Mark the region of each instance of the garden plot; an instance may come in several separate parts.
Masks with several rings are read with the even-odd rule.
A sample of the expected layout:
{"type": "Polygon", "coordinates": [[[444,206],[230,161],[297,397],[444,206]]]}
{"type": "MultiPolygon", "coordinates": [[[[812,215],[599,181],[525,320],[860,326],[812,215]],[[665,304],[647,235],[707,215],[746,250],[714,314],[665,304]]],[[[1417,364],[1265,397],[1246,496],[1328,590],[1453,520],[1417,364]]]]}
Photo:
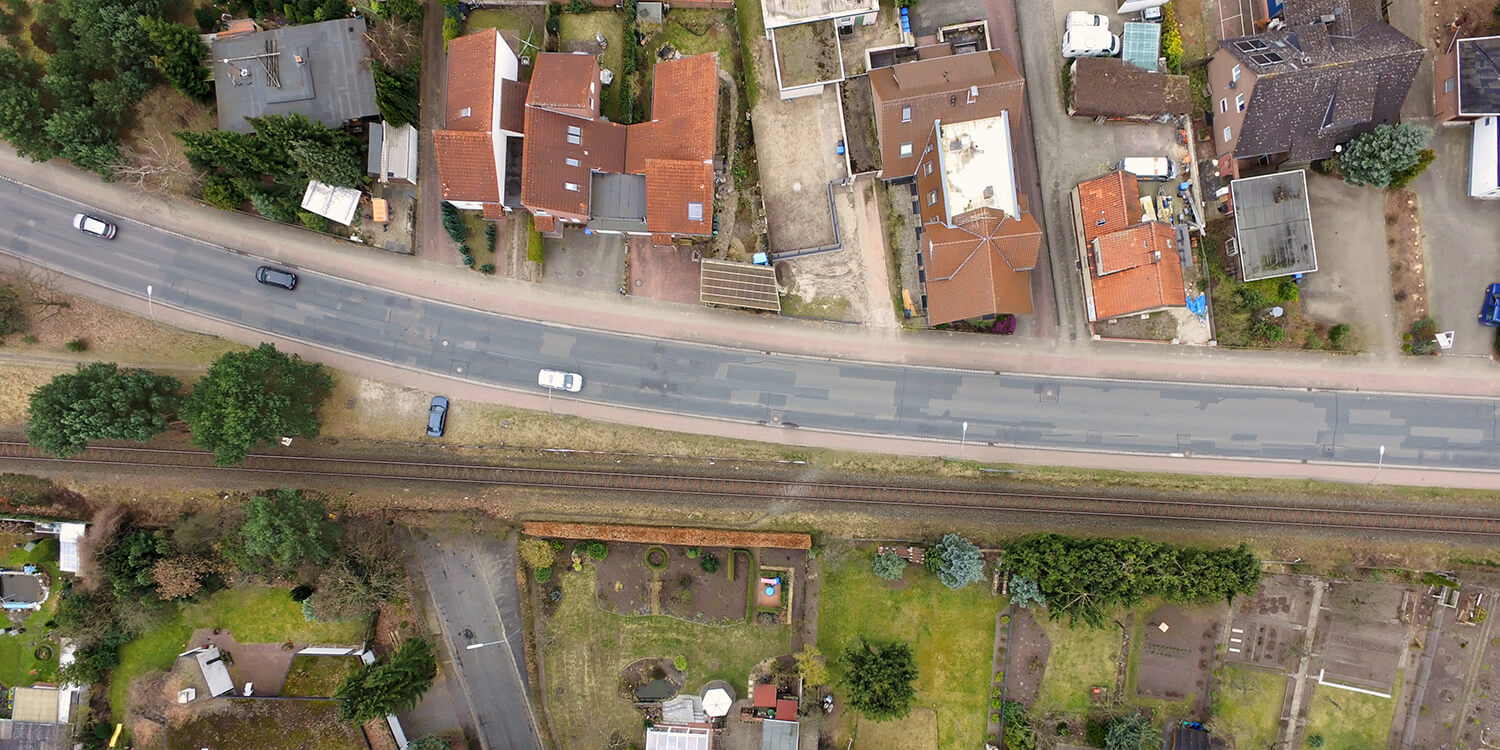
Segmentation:
{"type": "MultiPolygon", "coordinates": [[[[1500,640],[1494,637],[1494,629],[1485,623],[1455,623],[1456,610],[1444,608],[1439,616],[1436,599],[1422,592],[1415,619],[1419,634],[1411,642],[1411,657],[1431,657],[1432,665],[1424,685],[1415,686],[1412,698],[1420,703],[1413,727],[1413,747],[1478,747],[1482,736],[1493,744],[1500,725],[1500,682],[1495,667],[1500,661],[1500,640]],[[1443,618],[1437,636],[1429,642],[1425,626],[1435,616],[1443,618]],[[1418,644],[1426,649],[1422,653],[1417,650],[1418,644]],[[1471,673],[1475,682],[1468,683],[1471,673]]],[[[1497,592],[1481,589],[1485,602],[1493,602],[1497,592]]],[[[1476,593],[1465,585],[1464,592],[1476,593]]]]}
{"type": "Polygon", "coordinates": [[[749,583],[747,579],[754,570],[745,570],[743,553],[733,579],[729,577],[729,549],[614,543],[606,560],[595,561],[597,572],[596,593],[602,607],[619,614],[663,614],[701,622],[722,623],[745,620],[747,614],[749,583]],[[689,549],[697,549],[696,555],[689,556],[689,549]],[[705,565],[710,559],[716,562],[705,565]]]}
{"type": "Polygon", "coordinates": [[[1292,647],[1301,639],[1311,609],[1312,591],[1310,580],[1292,576],[1268,576],[1255,596],[1242,598],[1237,603],[1231,620],[1225,656],[1227,661],[1244,663],[1271,669],[1285,669],[1288,665],[1292,647]]]}
{"type": "Polygon", "coordinates": [[[1173,605],[1158,608],[1147,616],[1140,648],[1139,664],[1136,669],[1136,693],[1139,697],[1175,701],[1191,699],[1195,715],[1202,711],[1212,670],[1215,647],[1219,639],[1221,614],[1218,609],[1189,609],[1173,605]]]}
{"type": "Polygon", "coordinates": [[[1385,693],[1390,692],[1398,670],[1404,663],[1403,655],[1408,638],[1408,626],[1400,621],[1400,611],[1404,588],[1387,584],[1356,582],[1337,582],[1330,585],[1323,604],[1329,615],[1327,623],[1318,628],[1314,652],[1322,656],[1322,681],[1385,693]]]}
{"type": "Polygon", "coordinates": [[[1005,699],[1031,705],[1039,695],[1051,649],[1051,645],[1046,634],[1029,610],[1016,609],[1010,617],[1009,653],[1004,675],[1005,699]]]}

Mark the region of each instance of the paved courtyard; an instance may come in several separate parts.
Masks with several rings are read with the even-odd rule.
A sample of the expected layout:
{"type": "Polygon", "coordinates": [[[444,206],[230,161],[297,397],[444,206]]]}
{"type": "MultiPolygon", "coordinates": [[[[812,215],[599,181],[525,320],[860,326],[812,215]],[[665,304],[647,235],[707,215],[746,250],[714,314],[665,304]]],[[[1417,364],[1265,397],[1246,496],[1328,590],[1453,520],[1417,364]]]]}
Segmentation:
{"type": "Polygon", "coordinates": [[[1426,253],[1430,313],[1441,331],[1452,330],[1456,333],[1454,347],[1444,356],[1461,355],[1489,357],[1495,341],[1495,330],[1479,325],[1477,316],[1484,289],[1489,283],[1500,282],[1500,243],[1493,240],[1500,235],[1500,205],[1493,201],[1470,199],[1467,194],[1470,127],[1438,127],[1431,144],[1438,158],[1413,185],[1419,196],[1426,253]]]}
{"type": "Polygon", "coordinates": [[[1352,186],[1339,179],[1307,170],[1308,198],[1316,247],[1318,270],[1305,275],[1301,300],[1303,311],[1311,317],[1334,324],[1343,323],[1353,326],[1364,351],[1390,357],[1400,353],[1389,268],[1389,257],[1383,220],[1384,192],[1372,188],[1352,186]]]}
{"type": "Polygon", "coordinates": [[[561,239],[544,239],[545,258],[542,279],[543,283],[552,287],[604,293],[617,293],[624,273],[624,237],[619,235],[585,234],[582,228],[568,227],[561,239]]]}

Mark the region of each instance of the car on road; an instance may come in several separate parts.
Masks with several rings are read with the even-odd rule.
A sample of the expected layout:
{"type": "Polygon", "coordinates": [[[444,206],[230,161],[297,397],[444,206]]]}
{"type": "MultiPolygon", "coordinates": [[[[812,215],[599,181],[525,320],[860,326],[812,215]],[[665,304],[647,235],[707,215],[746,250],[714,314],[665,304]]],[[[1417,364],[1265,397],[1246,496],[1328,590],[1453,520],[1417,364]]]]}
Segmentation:
{"type": "Polygon", "coordinates": [[[295,289],[297,282],[297,275],[292,272],[268,266],[261,266],[256,271],[255,277],[257,281],[263,284],[291,290],[295,289]]]}
{"type": "Polygon", "coordinates": [[[551,389],[558,389],[570,392],[577,392],[581,389],[583,380],[580,374],[542,368],[539,372],[538,381],[539,385],[551,389]]]}
{"type": "Polygon", "coordinates": [[[1495,327],[1500,326],[1500,283],[1492,283],[1487,287],[1479,316],[1479,322],[1486,326],[1495,327]]]}
{"type": "Polygon", "coordinates": [[[1108,20],[1104,15],[1083,11],[1074,11],[1068,13],[1066,17],[1066,28],[1093,26],[1108,28],[1108,20]]]}
{"type": "Polygon", "coordinates": [[[106,239],[113,239],[118,231],[116,225],[103,219],[83,213],[79,213],[74,215],[73,226],[82,232],[106,239]]]}
{"type": "Polygon", "coordinates": [[[450,402],[445,396],[436,396],[432,399],[429,409],[426,434],[431,437],[441,437],[445,434],[446,419],[450,402]]]}

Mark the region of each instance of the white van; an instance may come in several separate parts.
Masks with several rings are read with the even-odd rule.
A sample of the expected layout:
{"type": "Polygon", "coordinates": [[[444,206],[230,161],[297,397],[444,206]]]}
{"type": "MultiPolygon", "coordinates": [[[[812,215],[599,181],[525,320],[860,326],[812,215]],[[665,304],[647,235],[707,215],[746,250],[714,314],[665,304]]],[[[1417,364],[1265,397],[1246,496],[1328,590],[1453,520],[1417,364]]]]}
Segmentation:
{"type": "Polygon", "coordinates": [[[1121,47],[1120,37],[1110,32],[1107,27],[1093,26],[1077,26],[1066,29],[1062,38],[1061,50],[1063,58],[1094,57],[1109,57],[1119,54],[1121,47]]]}
{"type": "Polygon", "coordinates": [[[1134,174],[1140,179],[1149,180],[1170,180],[1176,178],[1178,174],[1178,165],[1170,159],[1165,157],[1132,157],[1123,159],[1118,168],[1134,174]]]}

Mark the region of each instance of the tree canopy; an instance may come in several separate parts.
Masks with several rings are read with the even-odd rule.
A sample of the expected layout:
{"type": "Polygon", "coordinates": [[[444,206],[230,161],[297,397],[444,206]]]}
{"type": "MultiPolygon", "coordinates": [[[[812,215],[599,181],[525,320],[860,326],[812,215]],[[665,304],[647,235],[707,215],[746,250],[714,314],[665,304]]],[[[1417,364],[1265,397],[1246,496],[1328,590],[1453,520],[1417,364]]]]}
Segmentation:
{"type": "Polygon", "coordinates": [[[121,370],[113,363],[98,362],[79,366],[75,372],[57,375],[48,383],[36,389],[29,398],[27,440],[53,456],[66,457],[82,453],[90,440],[123,440],[146,441],[166,430],[170,417],[176,408],[180,384],[176,378],[139,369],[121,370]]]}
{"type": "Polygon", "coordinates": [[[809,687],[827,685],[829,681],[829,672],[823,655],[815,645],[806,644],[803,648],[794,654],[795,663],[805,685],[809,687]]]}
{"type": "MultiPolygon", "coordinates": [[[[1394,125],[1380,125],[1350,142],[1338,159],[1338,167],[1345,180],[1352,184],[1385,188],[1421,163],[1422,154],[1431,136],[1431,130],[1406,123],[1394,125]]],[[[1416,175],[1405,176],[1406,183],[1416,175]]]]}
{"type": "Polygon", "coordinates": [[[335,693],[339,706],[340,718],[345,721],[360,723],[412,708],[430,686],[436,674],[436,662],[431,645],[421,638],[410,638],[403,643],[387,662],[364,668],[349,675],[335,693]]]}
{"type": "Polygon", "coordinates": [[[971,583],[983,580],[983,560],[979,549],[965,538],[951,533],[943,536],[941,540],[927,551],[927,559],[937,558],[936,574],[941,582],[951,589],[958,589],[971,583]]]}
{"type": "Polygon", "coordinates": [[[225,353],[217,359],[183,404],[181,412],[191,426],[193,443],[214,452],[216,462],[220,467],[240,463],[257,444],[276,440],[283,436],[317,437],[320,427],[316,411],[333,387],[332,378],[320,364],[305,362],[298,356],[282,353],[268,342],[253,350],[225,353]]]}
{"type": "Polygon", "coordinates": [[[245,518],[240,530],[246,554],[259,558],[266,558],[283,570],[292,569],[304,561],[318,564],[327,563],[337,546],[338,527],[329,519],[323,502],[296,490],[282,489],[268,495],[258,495],[243,503],[245,518]]]}
{"type": "Polygon", "coordinates": [[[1138,605],[1146,596],[1159,596],[1171,602],[1204,603],[1255,592],[1259,585],[1261,573],[1259,562],[1244,545],[1231,549],[1181,547],[1134,538],[1074,538],[1053,534],[1042,534],[1026,538],[1006,548],[1006,565],[1014,575],[1035,580],[1053,619],[1066,615],[1071,622],[1102,626],[1110,610],[1138,605]]]}
{"type": "Polygon", "coordinates": [[[874,557],[872,567],[876,576],[884,580],[897,580],[903,576],[907,562],[892,552],[880,552],[874,557]]]}
{"type": "Polygon", "coordinates": [[[414,64],[404,69],[391,69],[376,61],[372,65],[376,89],[376,103],[383,119],[392,126],[398,126],[410,123],[418,125],[419,107],[420,68],[418,64],[414,64]]]}
{"type": "Polygon", "coordinates": [[[848,689],[848,704],[871,719],[879,721],[903,718],[908,715],[911,702],[916,694],[912,683],[918,678],[918,671],[910,645],[902,641],[872,642],[862,637],[847,646],[843,654],[845,673],[843,683],[848,689]]]}
{"type": "Polygon", "coordinates": [[[1150,718],[1142,714],[1134,713],[1115,719],[1109,723],[1106,732],[1106,750],[1155,750],[1161,745],[1162,739],[1161,733],[1154,725],[1150,718]]]}
{"type": "Polygon", "coordinates": [[[1020,608],[1028,609],[1033,606],[1046,607],[1045,597],[1041,594],[1036,582],[1032,579],[1017,575],[1013,575],[1010,579],[1008,589],[1011,604],[1020,608]]]}
{"type": "Polygon", "coordinates": [[[142,16],[137,20],[147,33],[151,44],[151,62],[175,89],[195,101],[206,102],[212,98],[213,92],[209,71],[202,62],[210,56],[210,51],[195,29],[156,17],[142,16]]]}

